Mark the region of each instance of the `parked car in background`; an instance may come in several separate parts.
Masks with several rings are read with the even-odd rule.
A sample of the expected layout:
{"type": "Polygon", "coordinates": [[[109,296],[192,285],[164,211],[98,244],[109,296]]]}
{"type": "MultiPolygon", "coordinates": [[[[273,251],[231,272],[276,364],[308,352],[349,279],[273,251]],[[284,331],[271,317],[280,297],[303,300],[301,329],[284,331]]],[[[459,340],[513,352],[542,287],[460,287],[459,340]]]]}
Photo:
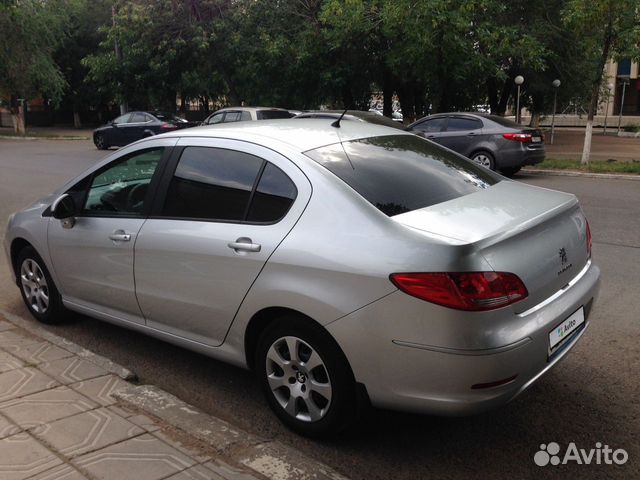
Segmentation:
{"type": "Polygon", "coordinates": [[[200,125],[210,125],[222,123],[228,123],[242,121],[248,121],[267,120],[291,118],[296,115],[285,109],[265,107],[229,107],[218,110],[207,117],[200,125]]]}
{"type": "Polygon", "coordinates": [[[173,114],[164,112],[152,112],[133,111],[120,116],[104,125],[94,130],[93,135],[93,140],[96,147],[101,150],[116,146],[124,146],[135,141],[158,134],[178,129],[187,128],[195,125],[195,124],[173,114]]]}
{"type": "MultiPolygon", "coordinates": [[[[243,122],[177,131],[140,141],[113,154],[51,194],[10,217],[4,238],[8,264],[28,310],[41,322],[52,323],[68,320],[68,309],[142,332],[254,371],[271,407],[284,424],[311,437],[338,432],[357,418],[357,408],[368,401],[377,407],[446,415],[466,415],[496,407],[514,399],[563,359],[588,328],[590,312],[598,290],[600,271],[591,258],[591,233],[576,196],[511,181],[449,150],[404,131],[359,121],[343,121],[338,129],[325,119],[243,122]]],[[[570,372],[556,371],[554,393],[561,393],[563,383],[575,383],[570,372]]]]}
{"type": "Polygon", "coordinates": [[[532,165],[542,162],[545,157],[544,138],[541,130],[521,126],[512,121],[502,117],[477,113],[442,113],[428,116],[420,119],[408,126],[407,130],[440,144],[457,152],[488,168],[501,171],[505,175],[513,175],[526,165],[532,165]]]}
{"type": "MultiPolygon", "coordinates": [[[[366,122],[379,125],[382,125],[398,129],[404,130],[403,126],[379,113],[370,111],[349,110],[343,115],[342,120],[366,122]]],[[[316,111],[308,111],[296,116],[295,119],[312,118],[339,119],[345,110],[318,110],[316,111]]]]}

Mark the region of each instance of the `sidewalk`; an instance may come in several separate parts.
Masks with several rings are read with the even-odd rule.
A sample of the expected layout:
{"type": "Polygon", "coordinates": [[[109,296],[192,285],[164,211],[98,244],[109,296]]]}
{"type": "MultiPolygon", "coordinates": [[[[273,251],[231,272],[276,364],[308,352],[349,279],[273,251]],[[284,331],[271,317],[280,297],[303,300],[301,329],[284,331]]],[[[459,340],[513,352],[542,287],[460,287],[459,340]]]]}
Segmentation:
{"type": "Polygon", "coordinates": [[[342,478],[322,465],[277,442],[268,442],[235,429],[225,422],[198,411],[165,392],[150,386],[136,386],[125,380],[136,378],[131,372],[41,328],[37,323],[8,315],[0,318],[0,479],[5,480],[80,480],[84,479],[143,480],[247,480],[271,478],[280,480],[301,478],[334,479],[342,478]]]}
{"type": "MultiPolygon", "coordinates": [[[[640,138],[618,137],[615,133],[615,129],[609,129],[606,136],[602,134],[602,129],[594,129],[590,159],[594,161],[606,161],[610,159],[615,159],[619,161],[640,161],[640,138]]],[[[581,158],[584,141],[584,129],[563,129],[556,128],[554,136],[554,144],[550,145],[550,131],[545,131],[545,143],[546,157],[550,159],[568,159],[577,160],[581,158]]]]}
{"type": "Polygon", "coordinates": [[[72,140],[88,140],[92,138],[93,130],[87,128],[77,129],[70,127],[28,127],[25,137],[17,136],[12,128],[4,127],[0,127],[0,138],[33,139],[44,138],[49,139],[72,140]]]}

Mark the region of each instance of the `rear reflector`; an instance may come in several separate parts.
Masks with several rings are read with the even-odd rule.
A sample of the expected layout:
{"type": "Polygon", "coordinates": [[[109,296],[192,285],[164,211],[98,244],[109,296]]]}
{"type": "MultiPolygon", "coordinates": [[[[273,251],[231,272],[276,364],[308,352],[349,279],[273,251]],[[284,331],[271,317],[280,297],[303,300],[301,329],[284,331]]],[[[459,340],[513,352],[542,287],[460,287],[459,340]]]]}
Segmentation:
{"type": "Polygon", "coordinates": [[[400,290],[414,297],[436,304],[455,309],[469,311],[485,311],[507,306],[528,297],[528,292],[524,284],[515,274],[503,272],[464,272],[462,273],[397,273],[390,275],[390,279],[400,290]]]}
{"type": "Polygon", "coordinates": [[[503,137],[508,140],[515,141],[523,143],[528,143],[532,142],[532,136],[531,134],[519,133],[506,133],[502,135],[504,136],[503,137]]]}
{"type": "Polygon", "coordinates": [[[492,382],[486,383],[481,383],[472,385],[471,389],[484,389],[491,388],[507,384],[515,380],[517,376],[517,374],[508,378],[492,382]]]}

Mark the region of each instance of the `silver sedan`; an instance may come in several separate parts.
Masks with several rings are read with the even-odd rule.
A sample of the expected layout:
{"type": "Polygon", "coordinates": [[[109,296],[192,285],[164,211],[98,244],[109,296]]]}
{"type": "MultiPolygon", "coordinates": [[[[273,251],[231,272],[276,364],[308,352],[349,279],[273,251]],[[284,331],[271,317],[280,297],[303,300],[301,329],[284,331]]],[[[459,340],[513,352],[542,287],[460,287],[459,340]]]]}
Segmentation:
{"type": "Polygon", "coordinates": [[[584,334],[599,284],[600,269],[592,262],[590,228],[574,195],[518,184],[414,134],[365,123],[314,119],[238,123],[178,131],[146,139],[122,148],[48,197],[11,216],[4,244],[23,298],[34,317],[43,322],[61,322],[68,309],[145,333],[256,372],[272,409],[285,424],[303,434],[313,436],[332,434],[350,425],[362,404],[431,414],[460,415],[482,411],[509,402],[559,362],[584,334]]]}

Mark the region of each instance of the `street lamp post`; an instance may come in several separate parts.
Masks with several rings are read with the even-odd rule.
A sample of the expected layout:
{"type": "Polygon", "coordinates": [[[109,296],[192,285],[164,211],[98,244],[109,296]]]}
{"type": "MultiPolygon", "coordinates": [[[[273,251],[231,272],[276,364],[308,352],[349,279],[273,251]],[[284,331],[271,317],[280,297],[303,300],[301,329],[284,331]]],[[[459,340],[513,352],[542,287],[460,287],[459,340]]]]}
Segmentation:
{"type": "Polygon", "coordinates": [[[622,92],[621,97],[619,114],[618,123],[617,133],[619,134],[621,130],[621,120],[624,102],[625,93],[626,89],[627,82],[624,78],[622,81],[622,92]]]}
{"type": "Polygon", "coordinates": [[[607,88],[608,88],[607,93],[607,97],[605,113],[604,126],[603,134],[606,135],[607,123],[608,115],[608,111],[610,98],[615,87],[613,83],[608,83],[607,88]]]}
{"type": "Polygon", "coordinates": [[[554,89],[554,96],[553,109],[552,118],[551,135],[551,139],[550,143],[553,144],[554,142],[555,116],[557,105],[557,96],[558,88],[560,87],[561,83],[560,79],[555,79],[552,83],[552,85],[554,89]]]}
{"type": "Polygon", "coordinates": [[[524,81],[524,77],[521,75],[519,75],[515,77],[514,81],[517,86],[517,95],[516,116],[516,121],[519,125],[521,120],[520,117],[520,88],[524,81]]]}

